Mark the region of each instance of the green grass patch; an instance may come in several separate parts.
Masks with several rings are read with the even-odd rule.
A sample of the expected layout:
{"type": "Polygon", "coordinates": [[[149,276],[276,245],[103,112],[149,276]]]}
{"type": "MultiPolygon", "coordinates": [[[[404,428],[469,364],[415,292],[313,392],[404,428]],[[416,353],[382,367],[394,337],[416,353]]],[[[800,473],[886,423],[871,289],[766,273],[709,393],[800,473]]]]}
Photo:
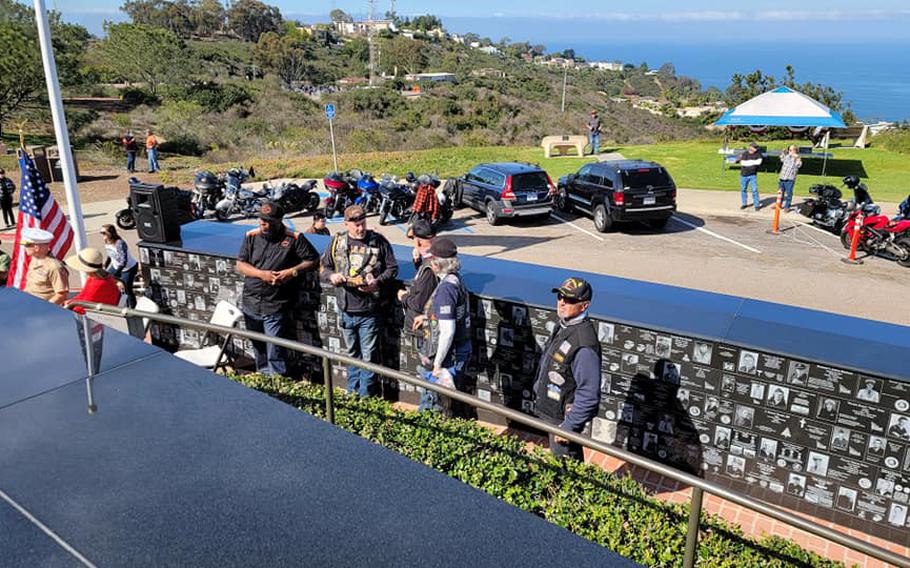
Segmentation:
{"type": "MultiPolygon", "coordinates": [[[[573,532],[647,566],[664,567],[681,566],[686,534],[688,507],[663,503],[650,496],[630,477],[618,478],[597,466],[557,460],[539,448],[528,449],[524,442],[513,436],[500,436],[470,420],[446,419],[436,414],[398,410],[386,400],[345,395],[335,390],[335,416],[337,426],[404,455],[573,532]]],[[[842,564],[825,559],[777,536],[759,540],[743,537],[741,530],[712,515],[704,515],[697,566],[710,568],[836,567],[842,564]]],[[[313,415],[324,418],[325,398],[322,386],[282,378],[251,374],[231,378],[313,415]]]]}
{"type": "MultiPolygon", "coordinates": [[[[480,162],[519,161],[535,163],[544,167],[555,181],[560,176],[576,171],[583,164],[594,160],[590,157],[560,157],[545,159],[541,147],[452,147],[402,152],[373,152],[339,155],[340,169],[359,168],[377,175],[386,172],[402,175],[407,171],[434,173],[444,178],[461,175],[480,162]]],[[[910,168],[905,154],[876,146],[862,150],[833,148],[834,159],[828,159],[827,178],[820,175],[821,160],[807,159],[796,185],[796,195],[808,195],[809,185],[823,182],[839,185],[842,177],[849,174],[861,175],[876,200],[886,202],[901,202],[910,191],[910,168]]],[[[739,170],[723,168],[721,158],[717,153],[720,141],[694,141],[643,145],[609,147],[604,150],[620,152],[626,157],[655,160],[668,168],[680,188],[739,191],[739,170]]],[[[275,177],[301,177],[320,178],[333,168],[331,154],[310,157],[252,160],[260,176],[275,177]]],[[[777,169],[759,172],[759,189],[764,193],[775,193],[777,185],[777,169]]],[[[787,147],[789,141],[768,142],[771,152],[787,147]]],[[[216,169],[224,169],[231,164],[209,164],[216,169]]]]}

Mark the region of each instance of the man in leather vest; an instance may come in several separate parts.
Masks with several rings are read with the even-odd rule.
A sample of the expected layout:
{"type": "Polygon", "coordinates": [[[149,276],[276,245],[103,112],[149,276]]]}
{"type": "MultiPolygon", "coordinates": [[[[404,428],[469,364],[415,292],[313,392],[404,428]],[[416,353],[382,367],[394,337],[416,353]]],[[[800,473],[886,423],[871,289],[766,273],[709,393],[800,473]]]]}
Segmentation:
{"type": "MultiPolygon", "coordinates": [[[[601,351],[596,330],[587,313],[592,299],[592,289],[588,281],[573,276],[564,281],[561,286],[552,290],[557,296],[557,311],[561,322],[551,335],[544,348],[534,386],[536,412],[539,418],[566,430],[577,433],[582,432],[586,424],[596,415],[600,401],[601,363],[601,351]]],[[[555,456],[584,461],[583,447],[550,433],[549,446],[555,456]]]]}
{"type": "MultiPolygon", "coordinates": [[[[379,332],[377,314],[380,308],[380,294],[383,288],[394,281],[398,273],[398,265],[389,241],[380,234],[366,228],[366,211],[359,205],[351,205],[344,212],[346,230],[335,234],[330,244],[323,253],[320,279],[335,286],[339,315],[348,356],[376,363],[379,332]]],[[[348,366],[348,392],[369,396],[374,387],[375,373],[357,367],[348,366]]]]}
{"type": "Polygon", "coordinates": [[[409,289],[398,291],[398,298],[404,309],[405,318],[404,329],[412,330],[414,319],[424,313],[425,307],[438,283],[438,279],[431,267],[429,261],[433,257],[430,251],[435,235],[430,221],[419,219],[413,223],[413,237],[415,241],[415,246],[412,253],[416,274],[409,289]]]}

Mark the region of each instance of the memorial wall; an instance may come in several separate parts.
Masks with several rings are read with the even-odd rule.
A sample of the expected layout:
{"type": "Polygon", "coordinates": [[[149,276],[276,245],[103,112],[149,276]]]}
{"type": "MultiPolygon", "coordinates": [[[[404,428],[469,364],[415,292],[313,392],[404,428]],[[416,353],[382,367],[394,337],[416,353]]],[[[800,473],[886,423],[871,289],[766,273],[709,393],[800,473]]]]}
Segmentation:
{"type": "MultiPolygon", "coordinates": [[[[910,334],[907,328],[682,289],[589,274],[596,296],[591,309],[603,350],[601,407],[588,432],[593,438],[660,461],[763,500],[910,546],[910,382],[892,371],[901,367],[910,334]],[[859,340],[838,329],[825,336],[824,327],[852,325],[869,346],[855,344],[853,353],[843,347],[859,340]],[[759,334],[757,340],[734,342],[740,328],[759,334]]],[[[532,384],[542,346],[558,321],[549,290],[570,272],[506,261],[463,256],[464,278],[471,295],[474,353],[468,369],[470,391],[481,399],[533,413],[532,384]]],[[[151,297],[169,314],[208,321],[218,299],[238,304],[243,280],[233,267],[243,228],[198,222],[184,231],[184,248],[142,243],[139,255],[151,297]]],[[[294,316],[297,340],[340,352],[344,351],[333,294],[310,273],[303,283],[294,316]]],[[[402,329],[401,307],[390,303],[382,338],[382,364],[405,372],[414,371],[418,361],[413,335],[402,329]]],[[[153,325],[154,342],[171,349],[201,346],[200,332],[153,325]]],[[[383,395],[415,402],[414,387],[383,382],[383,395]]],[[[396,247],[405,280],[413,275],[408,249],[396,247]]],[[[319,377],[322,361],[299,360],[302,371],[319,377]]],[[[346,386],[345,367],[333,366],[334,384],[346,386]]],[[[250,345],[236,337],[231,348],[250,354],[250,345]]],[[[329,238],[310,239],[321,251],[329,238]]]]}

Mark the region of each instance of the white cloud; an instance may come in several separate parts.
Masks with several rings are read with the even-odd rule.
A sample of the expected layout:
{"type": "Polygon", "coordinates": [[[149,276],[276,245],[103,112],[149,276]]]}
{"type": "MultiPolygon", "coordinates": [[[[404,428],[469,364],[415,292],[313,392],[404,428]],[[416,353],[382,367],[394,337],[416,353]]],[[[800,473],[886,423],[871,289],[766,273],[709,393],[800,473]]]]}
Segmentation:
{"type": "MultiPolygon", "coordinates": [[[[830,21],[885,20],[910,16],[910,10],[902,9],[900,10],[863,10],[853,11],[833,10],[821,12],[813,11],[784,10],[748,11],[710,11],[662,12],[614,12],[594,13],[584,19],[620,22],[647,22],[652,21],[672,23],[705,22],[735,22],[768,21],[775,22],[830,21]]],[[[542,17],[561,19],[579,19],[579,17],[562,14],[550,14],[542,17]]]]}

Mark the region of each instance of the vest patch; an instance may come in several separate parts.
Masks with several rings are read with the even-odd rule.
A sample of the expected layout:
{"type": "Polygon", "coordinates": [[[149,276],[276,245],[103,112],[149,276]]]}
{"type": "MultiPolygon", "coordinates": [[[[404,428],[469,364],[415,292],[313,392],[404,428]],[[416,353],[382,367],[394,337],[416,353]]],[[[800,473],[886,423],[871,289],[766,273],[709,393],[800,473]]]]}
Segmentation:
{"type": "Polygon", "coordinates": [[[560,374],[554,371],[549,371],[548,376],[549,380],[552,384],[559,385],[563,385],[565,382],[565,378],[560,374]]]}
{"type": "Polygon", "coordinates": [[[555,385],[549,384],[547,387],[547,395],[550,399],[558,401],[561,400],[561,389],[555,385]]]}
{"type": "Polygon", "coordinates": [[[551,356],[555,361],[559,363],[563,363],[565,361],[565,357],[561,354],[559,353],[555,353],[551,356]]]}
{"type": "Polygon", "coordinates": [[[571,343],[568,341],[563,341],[560,345],[558,349],[559,352],[563,354],[568,354],[572,347],[571,343]]]}

